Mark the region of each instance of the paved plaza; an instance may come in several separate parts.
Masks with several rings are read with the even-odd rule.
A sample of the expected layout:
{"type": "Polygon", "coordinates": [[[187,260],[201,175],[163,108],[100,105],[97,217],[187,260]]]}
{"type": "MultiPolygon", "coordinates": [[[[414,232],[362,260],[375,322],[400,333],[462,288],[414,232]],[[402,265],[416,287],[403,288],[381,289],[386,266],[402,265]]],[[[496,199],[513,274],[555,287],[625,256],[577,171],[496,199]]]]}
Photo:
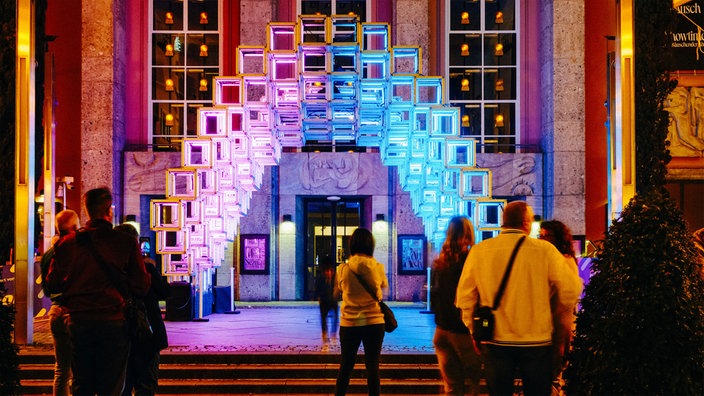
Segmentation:
{"type": "MultiPolygon", "coordinates": [[[[208,321],[165,322],[170,346],[164,353],[222,352],[253,353],[272,352],[289,353],[318,353],[322,352],[339,353],[339,345],[336,339],[326,345],[322,344],[318,306],[316,302],[275,302],[259,303],[237,302],[236,309],[237,314],[216,313],[203,317],[208,321]]],[[[433,315],[426,313],[426,303],[389,302],[399,322],[399,328],[392,333],[386,333],[383,345],[383,353],[434,353],[432,342],[435,327],[433,315]]],[[[35,319],[34,344],[23,349],[51,349],[51,336],[49,332],[48,318],[35,319]]]]}

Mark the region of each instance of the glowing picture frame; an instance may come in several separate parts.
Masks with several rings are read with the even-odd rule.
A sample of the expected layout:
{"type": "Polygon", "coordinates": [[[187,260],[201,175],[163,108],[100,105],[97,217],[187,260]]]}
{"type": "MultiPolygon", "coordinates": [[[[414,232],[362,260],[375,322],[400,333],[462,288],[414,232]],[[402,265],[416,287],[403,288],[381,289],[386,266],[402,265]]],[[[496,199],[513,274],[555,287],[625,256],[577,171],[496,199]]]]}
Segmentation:
{"type": "Polygon", "coordinates": [[[187,249],[186,242],[187,244],[186,231],[184,230],[156,230],[157,249],[157,253],[161,254],[168,253],[175,254],[173,253],[181,254],[185,254],[187,249]]]}
{"type": "Polygon", "coordinates": [[[187,276],[191,274],[191,261],[189,256],[185,254],[163,254],[163,261],[162,272],[164,276],[187,276]]]}
{"type": "Polygon", "coordinates": [[[182,145],[182,166],[185,168],[208,168],[212,166],[212,153],[211,140],[207,139],[195,139],[197,138],[190,139],[188,138],[183,140],[182,145]]]}
{"type": "Polygon", "coordinates": [[[183,224],[181,208],[181,204],[179,200],[159,199],[155,199],[150,201],[151,208],[150,213],[150,228],[153,230],[180,230],[183,224]]]}
{"type": "Polygon", "coordinates": [[[491,192],[491,171],[488,169],[473,169],[469,170],[462,170],[460,177],[460,196],[464,198],[480,198],[489,197],[491,192]]]}
{"type": "Polygon", "coordinates": [[[214,88],[213,103],[216,105],[237,105],[242,104],[242,79],[239,77],[214,77],[214,88]]]}
{"type": "Polygon", "coordinates": [[[196,199],[198,193],[196,181],[196,169],[168,169],[166,175],[166,192],[167,198],[172,198],[193,200],[196,199]]]}

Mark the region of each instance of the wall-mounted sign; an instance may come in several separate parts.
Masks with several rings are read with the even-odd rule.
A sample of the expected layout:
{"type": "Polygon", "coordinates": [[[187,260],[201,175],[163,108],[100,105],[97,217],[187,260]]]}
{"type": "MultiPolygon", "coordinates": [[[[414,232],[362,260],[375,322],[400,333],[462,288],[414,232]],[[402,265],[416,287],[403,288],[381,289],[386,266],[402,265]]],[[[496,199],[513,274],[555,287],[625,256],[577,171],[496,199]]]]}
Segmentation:
{"type": "Polygon", "coordinates": [[[674,66],[674,70],[704,70],[704,0],[691,0],[677,6],[675,8],[677,12],[677,24],[672,34],[674,39],[672,43],[674,66]]]}

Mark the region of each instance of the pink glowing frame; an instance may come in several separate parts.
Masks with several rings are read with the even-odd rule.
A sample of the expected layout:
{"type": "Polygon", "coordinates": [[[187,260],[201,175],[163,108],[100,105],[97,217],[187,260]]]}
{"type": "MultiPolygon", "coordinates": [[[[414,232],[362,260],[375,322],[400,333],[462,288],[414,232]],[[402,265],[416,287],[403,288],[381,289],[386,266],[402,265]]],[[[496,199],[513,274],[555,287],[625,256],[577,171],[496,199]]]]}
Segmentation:
{"type": "Polygon", "coordinates": [[[421,47],[405,46],[392,47],[388,23],[359,23],[357,16],[335,16],[303,15],[294,23],[270,23],[267,27],[267,46],[239,46],[236,51],[236,76],[214,77],[213,107],[199,109],[197,137],[183,140],[182,168],[167,170],[167,200],[152,201],[152,228],[157,231],[157,251],[165,256],[165,274],[184,275],[196,270],[220,265],[224,258],[224,242],[235,240],[239,218],[248,212],[252,193],[261,186],[264,167],[278,164],[283,146],[300,146],[309,141],[356,141],[357,145],[379,147],[384,165],[397,165],[401,186],[410,192],[414,210],[423,218],[427,234],[435,243],[446,226],[451,213],[462,213],[477,219],[478,229],[492,233],[496,224],[480,219],[492,219],[504,201],[490,199],[491,183],[489,171],[475,168],[475,140],[459,137],[459,109],[444,105],[444,80],[440,77],[422,76],[421,47]]]}

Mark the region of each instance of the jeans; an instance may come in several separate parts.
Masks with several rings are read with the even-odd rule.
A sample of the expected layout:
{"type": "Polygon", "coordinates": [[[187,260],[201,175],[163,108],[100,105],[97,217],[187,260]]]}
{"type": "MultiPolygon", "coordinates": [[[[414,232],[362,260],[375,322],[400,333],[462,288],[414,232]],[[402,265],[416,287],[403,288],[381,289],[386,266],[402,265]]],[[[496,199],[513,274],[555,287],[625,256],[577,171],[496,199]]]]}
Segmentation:
{"type": "Polygon", "coordinates": [[[456,333],[436,327],[433,342],[440,370],[444,383],[444,390],[446,395],[464,395],[471,389],[471,394],[475,395],[479,393],[479,383],[481,376],[481,359],[474,350],[472,339],[470,334],[466,333],[456,333]],[[471,388],[465,390],[465,379],[470,378],[471,388]]]}
{"type": "Polygon", "coordinates": [[[68,315],[64,308],[60,305],[52,304],[49,312],[50,324],[50,328],[53,340],[55,357],[53,392],[54,396],[67,396],[70,394],[71,370],[71,361],[72,347],[68,327],[68,315]]]}
{"type": "Polygon", "coordinates": [[[482,347],[482,352],[485,362],[485,369],[487,385],[491,396],[511,396],[514,392],[514,381],[517,374],[522,379],[524,396],[547,396],[551,395],[552,371],[552,346],[524,347],[498,346],[489,344],[482,347]]]}
{"type": "Polygon", "coordinates": [[[69,325],[73,347],[73,395],[120,395],[124,385],[130,344],[124,321],[71,321],[69,325]]]}
{"type": "Polygon", "coordinates": [[[384,324],[376,324],[372,325],[353,327],[340,326],[341,361],[336,384],[335,395],[345,395],[349,384],[351,374],[354,367],[356,358],[360,343],[364,345],[365,363],[367,375],[368,395],[380,395],[380,383],[379,362],[383,340],[385,335],[384,324]]]}
{"type": "Polygon", "coordinates": [[[328,334],[330,333],[334,334],[337,332],[337,328],[339,311],[337,301],[328,302],[328,301],[321,300],[319,303],[319,307],[321,322],[321,328],[323,340],[327,342],[328,334]],[[330,328],[328,328],[328,317],[331,310],[333,315],[330,328]]]}

